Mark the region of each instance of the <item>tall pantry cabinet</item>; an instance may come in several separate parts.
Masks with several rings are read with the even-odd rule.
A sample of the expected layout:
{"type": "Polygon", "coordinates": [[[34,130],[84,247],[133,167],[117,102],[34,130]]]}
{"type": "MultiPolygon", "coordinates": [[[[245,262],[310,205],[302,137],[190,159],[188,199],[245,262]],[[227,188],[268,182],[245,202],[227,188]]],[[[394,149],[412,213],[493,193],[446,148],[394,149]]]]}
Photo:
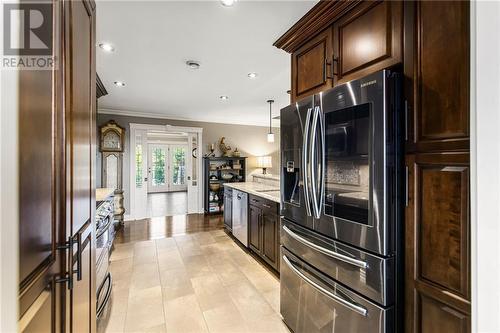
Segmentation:
{"type": "Polygon", "coordinates": [[[52,35],[53,39],[53,54],[56,62],[53,70],[23,70],[20,74],[20,90],[19,141],[20,161],[19,174],[20,200],[19,330],[23,332],[92,332],[96,331],[95,296],[95,232],[94,228],[95,186],[96,85],[95,78],[95,2],[86,0],[62,1],[53,0],[51,4],[53,15],[52,35]]]}

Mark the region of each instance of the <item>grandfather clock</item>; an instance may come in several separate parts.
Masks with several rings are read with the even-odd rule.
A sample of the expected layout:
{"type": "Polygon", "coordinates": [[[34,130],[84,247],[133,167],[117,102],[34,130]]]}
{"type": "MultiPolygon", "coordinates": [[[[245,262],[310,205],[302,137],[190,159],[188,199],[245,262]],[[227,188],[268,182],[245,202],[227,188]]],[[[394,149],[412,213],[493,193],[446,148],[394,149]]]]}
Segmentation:
{"type": "Polygon", "coordinates": [[[122,172],[123,157],[124,141],[125,129],[119,126],[115,121],[111,120],[100,128],[100,150],[102,153],[102,186],[108,188],[115,188],[114,205],[115,209],[114,214],[115,221],[116,221],[123,225],[123,218],[125,210],[123,206],[122,172]]]}

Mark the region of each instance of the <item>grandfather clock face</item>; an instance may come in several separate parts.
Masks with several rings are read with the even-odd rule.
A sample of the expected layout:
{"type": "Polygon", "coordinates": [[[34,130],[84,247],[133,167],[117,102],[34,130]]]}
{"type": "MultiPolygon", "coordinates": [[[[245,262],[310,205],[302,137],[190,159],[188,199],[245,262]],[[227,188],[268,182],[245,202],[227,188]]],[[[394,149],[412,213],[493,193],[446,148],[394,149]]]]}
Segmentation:
{"type": "Polygon", "coordinates": [[[103,138],[102,145],[102,149],[105,150],[116,151],[120,151],[122,150],[121,143],[121,139],[119,135],[114,131],[107,131],[109,132],[105,133],[103,138]]]}
{"type": "Polygon", "coordinates": [[[125,129],[121,127],[112,120],[100,128],[100,150],[103,152],[123,152],[124,147],[123,146],[124,139],[125,129]]]}

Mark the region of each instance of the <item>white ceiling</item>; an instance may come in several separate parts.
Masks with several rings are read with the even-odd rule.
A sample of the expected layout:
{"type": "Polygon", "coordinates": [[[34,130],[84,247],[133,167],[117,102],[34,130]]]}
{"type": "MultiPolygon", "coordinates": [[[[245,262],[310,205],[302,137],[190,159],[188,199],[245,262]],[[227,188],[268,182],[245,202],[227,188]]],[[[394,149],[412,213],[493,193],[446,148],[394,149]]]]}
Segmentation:
{"type": "Polygon", "coordinates": [[[98,1],[97,6],[97,42],[111,42],[117,49],[112,53],[106,53],[97,47],[97,71],[109,94],[99,100],[99,112],[112,112],[119,109],[122,113],[191,120],[242,124],[269,125],[269,107],[265,100],[274,99],[273,115],[279,115],[279,109],[289,104],[289,97],[286,92],[290,87],[290,55],[272,46],[273,42],[289,28],[313,6],[316,1],[239,1],[232,7],[223,7],[219,1],[98,1]],[[202,66],[199,70],[192,70],[185,65],[186,60],[198,60],[202,66]],[[122,80],[127,86],[121,88],[114,86],[113,81],[122,80]],[[258,72],[258,77],[252,80],[247,77],[248,72],[258,72]],[[222,95],[230,96],[228,101],[218,99],[222,95]]]}

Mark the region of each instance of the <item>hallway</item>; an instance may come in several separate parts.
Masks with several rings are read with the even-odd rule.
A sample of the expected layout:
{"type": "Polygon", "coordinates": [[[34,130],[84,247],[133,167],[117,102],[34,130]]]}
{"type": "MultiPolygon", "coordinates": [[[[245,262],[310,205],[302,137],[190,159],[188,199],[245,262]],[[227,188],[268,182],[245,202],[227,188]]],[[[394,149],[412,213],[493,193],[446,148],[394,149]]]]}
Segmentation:
{"type": "Polygon", "coordinates": [[[201,215],[186,215],[126,222],[125,227],[118,231],[115,248],[111,256],[111,270],[113,277],[112,309],[107,322],[107,327],[99,327],[99,332],[272,332],[289,332],[279,316],[279,280],[228,237],[222,229],[222,216],[208,217],[201,215]]]}
{"type": "Polygon", "coordinates": [[[177,192],[148,193],[148,207],[147,216],[152,217],[160,217],[167,216],[182,215],[187,213],[187,191],[181,191],[177,192]]]}

